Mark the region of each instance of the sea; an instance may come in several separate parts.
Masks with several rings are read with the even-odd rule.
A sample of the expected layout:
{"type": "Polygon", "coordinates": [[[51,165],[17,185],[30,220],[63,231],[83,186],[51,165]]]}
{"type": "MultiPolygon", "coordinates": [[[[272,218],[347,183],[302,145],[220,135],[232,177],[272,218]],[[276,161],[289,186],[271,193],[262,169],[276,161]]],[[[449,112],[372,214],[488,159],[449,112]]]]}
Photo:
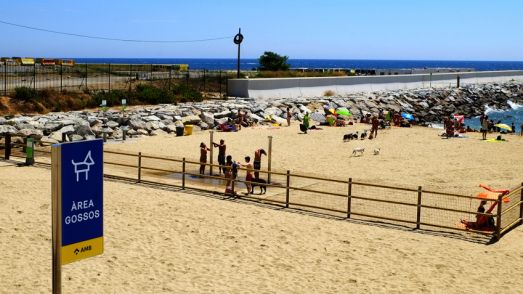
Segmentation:
{"type": "MultiPolygon", "coordinates": [[[[291,68],[308,68],[312,69],[325,68],[368,69],[409,69],[432,68],[468,68],[480,71],[509,70],[523,70],[523,61],[455,61],[433,60],[370,60],[316,59],[288,59],[291,68]]],[[[237,60],[225,58],[209,58],[205,59],[201,58],[72,58],[78,63],[101,63],[124,64],[188,64],[190,69],[199,70],[235,70],[237,66],[237,60]]],[[[506,111],[502,111],[485,107],[485,113],[496,122],[500,121],[511,126],[513,122],[518,132],[523,121],[523,105],[518,105],[511,102],[511,109],[506,111]]],[[[241,70],[255,70],[258,66],[258,59],[246,58],[240,60],[240,66],[241,70]]],[[[479,117],[466,119],[466,124],[475,129],[480,129],[479,117]]]]}
{"type": "MultiPolygon", "coordinates": [[[[312,69],[323,68],[367,69],[399,69],[442,68],[470,68],[479,71],[502,70],[523,70],[523,61],[467,61],[419,60],[377,60],[323,59],[288,59],[291,68],[308,68],[312,69]]],[[[237,66],[237,60],[225,58],[209,58],[205,59],[201,58],[72,58],[78,63],[102,63],[125,64],[188,64],[190,69],[200,70],[204,69],[209,70],[235,70],[237,66]]],[[[252,70],[258,67],[258,59],[246,58],[240,60],[240,66],[241,70],[252,70]]]]}
{"type": "MultiPolygon", "coordinates": [[[[521,126],[523,122],[523,105],[519,105],[509,101],[511,109],[507,110],[499,110],[488,107],[485,108],[485,114],[489,116],[487,117],[492,120],[496,123],[499,121],[510,126],[514,123],[515,129],[517,133],[521,132],[521,126]]],[[[473,117],[465,120],[465,124],[476,130],[480,130],[481,126],[479,119],[479,117],[473,117]]]]}

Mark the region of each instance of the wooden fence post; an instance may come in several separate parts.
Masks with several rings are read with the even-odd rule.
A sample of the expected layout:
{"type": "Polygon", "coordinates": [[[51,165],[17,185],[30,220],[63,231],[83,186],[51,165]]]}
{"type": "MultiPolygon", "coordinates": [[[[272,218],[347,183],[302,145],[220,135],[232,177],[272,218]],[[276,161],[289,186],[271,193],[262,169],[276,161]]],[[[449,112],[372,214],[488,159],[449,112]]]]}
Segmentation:
{"type": "Polygon", "coordinates": [[[267,183],[270,184],[271,182],[271,171],[272,153],[272,136],[268,136],[268,174],[267,183]]]}
{"type": "Polygon", "coordinates": [[[495,232],[497,241],[498,240],[499,240],[501,236],[501,225],[502,215],[501,217],[502,211],[502,200],[503,196],[501,195],[499,195],[497,201],[498,205],[497,210],[496,231],[495,232]]]}
{"type": "Polygon", "coordinates": [[[290,172],[291,171],[287,170],[286,175],[286,198],[285,207],[287,208],[289,207],[290,189],[290,172]]]}
{"type": "Polygon", "coordinates": [[[347,197],[348,195],[347,206],[347,218],[350,218],[351,216],[351,209],[352,191],[352,178],[349,178],[348,183],[348,192],[347,197]]]}
{"type": "Polygon", "coordinates": [[[520,221],[520,225],[523,225],[523,182],[521,185],[522,187],[520,193],[521,191],[520,202],[520,215],[519,213],[520,221]]]}
{"type": "Polygon", "coordinates": [[[5,137],[5,149],[4,158],[5,160],[9,160],[10,159],[11,151],[11,134],[6,134],[5,137]]]}
{"type": "Polygon", "coordinates": [[[186,160],[184,156],[182,163],[182,189],[185,189],[185,184],[186,168],[186,160]]]}
{"type": "Polygon", "coordinates": [[[138,154],[138,183],[142,182],[141,181],[141,164],[142,160],[141,153],[140,151],[138,154]]]}
{"type": "Polygon", "coordinates": [[[417,209],[417,216],[416,225],[416,229],[420,229],[421,215],[422,196],[422,188],[420,185],[418,188],[418,192],[417,209]]]}
{"type": "Polygon", "coordinates": [[[210,151],[209,150],[210,155],[210,159],[209,174],[210,175],[212,176],[213,174],[213,148],[214,150],[213,143],[213,137],[214,131],[211,130],[209,133],[210,135],[209,147],[210,151]]]}

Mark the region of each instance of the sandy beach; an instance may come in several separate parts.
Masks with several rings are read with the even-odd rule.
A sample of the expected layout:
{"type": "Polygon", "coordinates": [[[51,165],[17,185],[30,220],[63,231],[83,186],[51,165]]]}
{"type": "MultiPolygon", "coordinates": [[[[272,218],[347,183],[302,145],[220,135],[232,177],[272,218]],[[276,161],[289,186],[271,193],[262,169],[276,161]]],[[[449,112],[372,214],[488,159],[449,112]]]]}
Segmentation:
{"type": "MultiPolygon", "coordinates": [[[[63,266],[63,293],[393,293],[478,293],[482,292],[523,293],[523,282],[517,276],[523,269],[523,227],[516,228],[492,246],[398,228],[391,228],[273,208],[237,200],[226,200],[197,192],[161,189],[148,186],[107,180],[105,184],[105,251],[103,255],[63,266]]],[[[421,185],[425,188],[458,193],[473,194],[479,191],[478,184],[485,183],[497,188],[509,188],[522,183],[523,157],[518,155],[523,145],[523,136],[505,136],[508,142],[488,143],[480,140],[481,134],[467,134],[468,138],[446,140],[438,136],[441,130],[417,127],[408,129],[396,128],[380,132],[377,139],[342,143],[343,133],[366,129],[367,125],[357,125],[344,128],[328,128],[299,135],[296,124],[291,127],[271,128],[265,127],[247,128],[237,133],[214,133],[215,140],[224,139],[233,158],[240,161],[258,148],[267,148],[267,136],[273,136],[272,168],[276,171],[290,170],[294,172],[343,179],[351,177],[360,181],[410,187],[421,185]],[[353,147],[364,147],[366,151],[362,157],[350,157],[353,147]],[[374,156],[371,151],[381,147],[380,155],[374,156]]],[[[0,247],[4,253],[0,258],[0,293],[48,293],[51,289],[51,195],[50,170],[42,167],[16,167],[0,161],[0,247]]],[[[198,160],[198,143],[209,141],[209,132],[197,132],[187,137],[159,136],[107,144],[105,149],[198,160]]],[[[261,167],[268,167],[265,157],[261,167]]]]}

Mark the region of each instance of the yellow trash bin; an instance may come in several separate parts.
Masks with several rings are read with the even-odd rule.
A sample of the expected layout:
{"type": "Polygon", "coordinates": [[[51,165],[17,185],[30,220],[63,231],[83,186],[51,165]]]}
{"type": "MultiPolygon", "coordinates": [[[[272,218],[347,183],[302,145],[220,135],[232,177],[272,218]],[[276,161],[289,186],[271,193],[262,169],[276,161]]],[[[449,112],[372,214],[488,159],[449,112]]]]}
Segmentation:
{"type": "Polygon", "coordinates": [[[194,125],[185,125],[184,127],[185,135],[187,136],[192,134],[193,126],[194,125]]]}

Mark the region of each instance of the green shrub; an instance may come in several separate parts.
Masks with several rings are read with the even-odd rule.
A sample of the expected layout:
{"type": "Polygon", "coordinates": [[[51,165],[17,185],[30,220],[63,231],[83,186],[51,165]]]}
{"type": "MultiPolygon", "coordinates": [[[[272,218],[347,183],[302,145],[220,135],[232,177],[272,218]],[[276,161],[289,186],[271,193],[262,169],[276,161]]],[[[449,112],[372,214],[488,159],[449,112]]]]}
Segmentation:
{"type": "Polygon", "coordinates": [[[109,92],[107,91],[100,91],[96,93],[91,96],[92,97],[89,104],[90,107],[98,107],[102,104],[102,100],[106,100],[107,106],[111,106],[120,105],[122,99],[128,99],[129,92],[128,91],[118,90],[113,90],[109,92]]]}
{"type": "Polygon", "coordinates": [[[141,84],[136,86],[136,99],[143,103],[148,104],[173,103],[175,101],[174,97],[171,92],[149,85],[141,84]]]}
{"type": "Polygon", "coordinates": [[[262,71],[268,70],[269,71],[278,71],[282,70],[285,71],[287,70],[291,67],[288,63],[288,56],[282,56],[276,53],[269,51],[265,51],[264,54],[259,57],[259,65],[260,65],[259,69],[262,71]]]}
{"type": "Polygon", "coordinates": [[[331,90],[328,90],[324,92],[324,96],[329,97],[330,97],[335,95],[335,92],[331,90]]]}
{"type": "Polygon", "coordinates": [[[15,89],[15,93],[14,97],[16,100],[25,101],[29,101],[34,100],[38,98],[38,92],[32,88],[28,87],[16,87],[15,89]]]}
{"type": "Polygon", "coordinates": [[[172,91],[177,98],[180,102],[188,102],[190,101],[195,102],[199,102],[203,101],[203,97],[201,93],[193,88],[186,86],[188,85],[182,84],[180,84],[175,86],[172,90],[172,91]]]}

